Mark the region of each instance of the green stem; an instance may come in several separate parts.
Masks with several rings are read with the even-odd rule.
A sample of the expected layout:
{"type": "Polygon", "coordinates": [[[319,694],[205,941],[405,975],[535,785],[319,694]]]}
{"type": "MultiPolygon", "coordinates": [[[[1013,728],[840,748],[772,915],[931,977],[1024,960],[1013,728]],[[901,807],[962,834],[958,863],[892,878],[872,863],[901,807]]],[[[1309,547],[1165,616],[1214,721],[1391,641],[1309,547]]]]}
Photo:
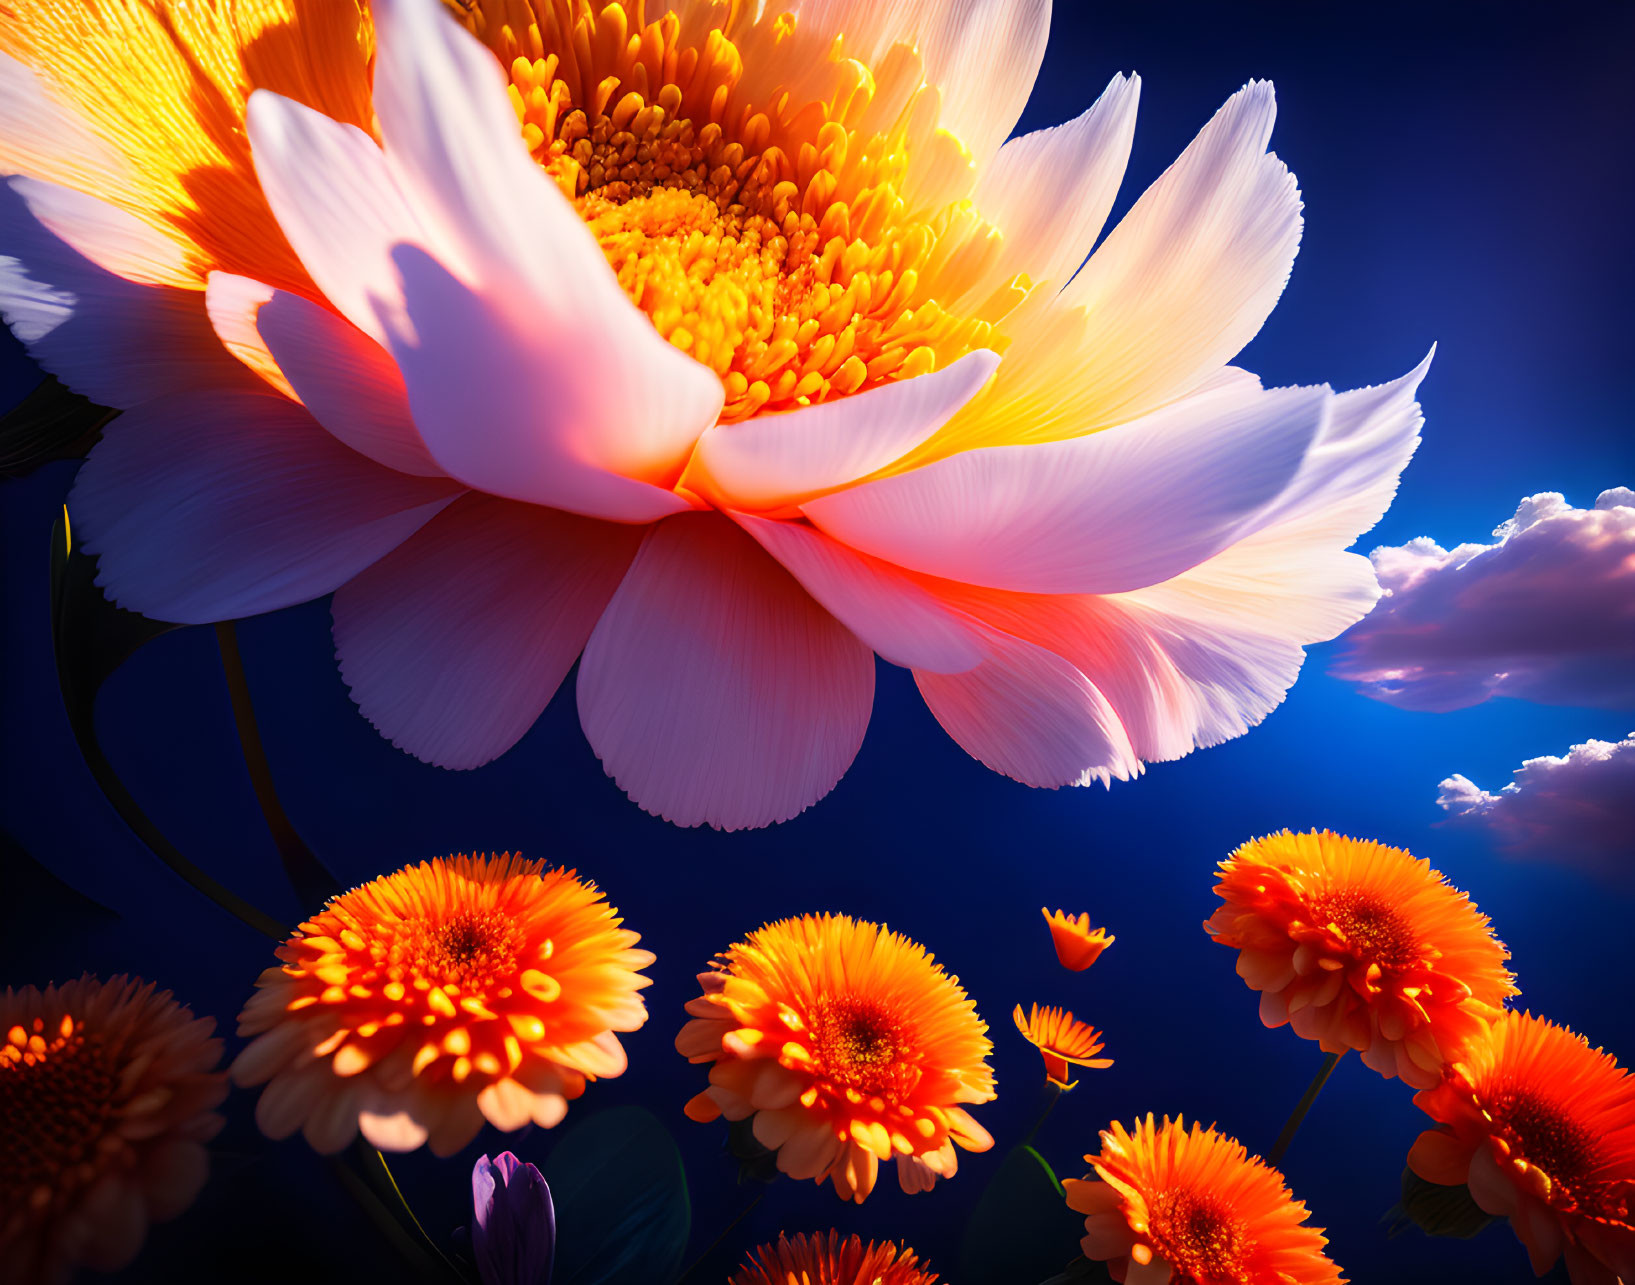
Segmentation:
{"type": "Polygon", "coordinates": [[[215,630],[243,757],[262,813],[291,885],[304,903],[319,906],[338,890],[337,881],[302,839],[281,804],[258,728],[254,707],[238,644],[233,621],[217,622],[215,630]]]}
{"type": "Polygon", "coordinates": [[[1323,1063],[1289,1117],[1267,1157],[1268,1163],[1275,1166],[1281,1161],[1309,1110],[1343,1056],[1343,1052],[1328,1054],[1323,1063]]]}
{"type": "Polygon", "coordinates": [[[736,1229],[760,1203],[769,1189],[763,1185],[755,1195],[721,1231],[708,1247],[701,1252],[677,1279],[676,1285],[684,1285],[725,1241],[732,1231],[736,1229]]]}
{"type": "Polygon", "coordinates": [[[443,1283],[450,1279],[462,1281],[466,1278],[424,1230],[403,1195],[382,1153],[359,1138],[354,1144],[350,1156],[332,1158],[335,1169],[353,1196],[423,1281],[443,1283]]]}
{"type": "Polygon", "coordinates": [[[1047,1095],[1043,1108],[1031,1127],[1018,1145],[1026,1147],[1031,1145],[1038,1132],[1064,1093],[1062,1086],[1052,1081],[1047,1083],[1047,1095]]]}

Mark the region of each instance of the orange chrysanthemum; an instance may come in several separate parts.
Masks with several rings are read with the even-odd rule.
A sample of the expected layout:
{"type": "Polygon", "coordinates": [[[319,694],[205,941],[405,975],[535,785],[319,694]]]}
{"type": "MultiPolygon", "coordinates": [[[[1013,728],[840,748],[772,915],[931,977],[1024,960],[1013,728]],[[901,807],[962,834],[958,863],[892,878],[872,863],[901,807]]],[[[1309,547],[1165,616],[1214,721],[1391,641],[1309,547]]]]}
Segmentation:
{"type": "Polygon", "coordinates": [[[24,1285],[65,1281],[77,1265],[110,1272],[128,1265],[140,1249],[148,1223],[175,1217],[191,1204],[206,1181],[209,1159],[204,1145],[224,1123],[214,1109],[227,1094],[226,1074],[216,1069],[223,1051],[211,1018],[199,1018],[151,983],[121,975],[104,982],[87,975],[58,987],[6,989],[0,999],[0,1254],[8,1280],[24,1285]]]}
{"type": "Polygon", "coordinates": [[[239,1020],[239,1034],[258,1036],[233,1063],[233,1078],[243,1086],[269,1081],[256,1115],[263,1132],[280,1139],[300,1129],[316,1151],[337,1152],[359,1132],[381,1149],[408,1150],[428,1141],[434,1154],[450,1155],[475,1137],[485,1119],[504,1130],[557,1124],[589,1079],[621,1075],[627,1062],[616,1033],[637,1030],[647,1017],[639,991],[650,983],[638,970],[654,962],[595,886],[566,871],[509,855],[437,858],[377,879],[334,899],[276,952],[284,965],[266,970],[239,1020]]]}
{"type": "Polygon", "coordinates": [[[1324,832],[1296,834],[1287,831],[1243,844],[1221,867],[1216,892],[1225,903],[1204,926],[1220,943],[1240,950],[1237,971],[1261,995],[1260,1016],[1269,1028],[1286,1023],[1331,1054],[1357,1048],[1370,1068],[1421,1089],[1435,1086],[1443,1069],[1517,991],[1504,962],[1510,955],[1475,906],[1427,863],[1404,850],[1324,832]]]}
{"type": "Polygon", "coordinates": [[[1443,1127],[1424,1132],[1410,1151],[1409,1165],[1422,1179],[1445,1185],[1467,1184],[1475,1201],[1487,1212],[1507,1217],[1528,1251],[1535,1273],[1541,1276],[1564,1254],[1573,1285],[1612,1285],[1635,1280],[1635,1076],[1574,1032],[1540,1018],[1509,1012],[1493,1023],[1483,1039],[1471,1046],[1438,1087],[1417,1094],[1414,1102],[1443,1127]]]}
{"type": "Polygon", "coordinates": [[[1104,1046],[1100,1032],[1061,1008],[1033,1006],[1027,1015],[1020,1004],[1014,1009],[1013,1018],[1020,1033],[1038,1048],[1043,1057],[1048,1080],[1065,1091],[1073,1088],[1077,1082],[1069,1078],[1071,1065],[1101,1070],[1113,1065],[1113,1059],[1094,1057],[1104,1046]]]}
{"type": "Polygon", "coordinates": [[[1058,958],[1063,967],[1073,971],[1084,971],[1094,964],[1104,950],[1116,940],[1103,928],[1091,930],[1089,915],[1085,912],[1072,917],[1062,910],[1052,911],[1040,908],[1047,922],[1058,958]]]}
{"type": "Polygon", "coordinates": [[[1307,1208],[1293,1198],[1280,1173],[1233,1139],[1194,1123],[1189,1132],[1180,1117],[1157,1126],[1151,1113],[1130,1132],[1116,1121],[1101,1133],[1101,1154],[1085,1157],[1101,1180],[1068,1180],[1064,1184],[1069,1207],[1087,1216],[1082,1248],[1087,1258],[1105,1261],[1114,1280],[1134,1285],[1343,1285],[1345,1279],[1323,1251],[1326,1240],[1319,1228],[1306,1226],[1307,1208]]]}
{"type": "Polygon", "coordinates": [[[912,1251],[889,1242],[864,1244],[856,1235],[843,1242],[833,1229],[825,1236],[780,1236],[778,1244],[761,1246],[729,1280],[729,1285],[917,1285],[934,1285],[938,1275],[923,1268],[912,1251]]]}
{"type": "Polygon", "coordinates": [[[729,949],[700,980],[705,994],[686,1005],[693,1017],[677,1038],[677,1049],[695,1063],[712,1063],[709,1088],[687,1104],[688,1115],[698,1121],[753,1119],[754,1137],[777,1152],[778,1169],[796,1178],[832,1181],[838,1195],[861,1203],[874,1187],[879,1163],[895,1157],[901,1186],[909,1193],[924,1191],[957,1171],[956,1145],[977,1152],[991,1147],[992,1139],[959,1104],[989,1101],[995,1096],[986,1028],[963,990],[921,946],[878,925],[839,915],[808,916],[769,924],[729,949]]]}

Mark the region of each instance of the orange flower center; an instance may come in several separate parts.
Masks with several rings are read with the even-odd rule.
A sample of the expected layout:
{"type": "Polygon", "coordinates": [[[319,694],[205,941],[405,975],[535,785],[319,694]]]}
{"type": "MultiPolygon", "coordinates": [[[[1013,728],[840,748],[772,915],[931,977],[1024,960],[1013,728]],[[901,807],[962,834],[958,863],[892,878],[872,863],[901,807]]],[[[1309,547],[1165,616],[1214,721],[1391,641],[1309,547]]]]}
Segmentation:
{"type": "MultiPolygon", "coordinates": [[[[851,125],[876,89],[860,63],[840,64],[833,100],[742,105],[736,94],[747,56],[717,29],[698,47],[686,47],[674,12],[644,25],[642,4],[574,5],[571,29],[549,13],[525,36],[471,17],[510,75],[512,105],[532,154],[579,208],[626,292],[667,340],[716,372],[725,387],[724,423],[928,372],[985,343],[990,324],[952,316],[924,293],[939,226],[936,215],[905,219],[898,185],[908,165],[901,136],[864,134],[851,125]]],[[[792,37],[796,20],[788,17],[756,36],[764,47],[792,37]]]]}
{"type": "Polygon", "coordinates": [[[1205,1195],[1189,1189],[1171,1189],[1160,1192],[1148,1202],[1148,1230],[1156,1250],[1175,1271],[1177,1285],[1212,1285],[1245,1280],[1243,1261],[1249,1245],[1245,1223],[1205,1195]]]}
{"type": "Polygon", "coordinates": [[[817,1009],[810,1024],[814,1051],[826,1077],[834,1083],[871,1095],[897,1095],[905,1090],[913,1069],[901,1063],[909,1048],[901,1026],[885,1009],[876,1004],[843,999],[824,1001],[817,1009]]]}
{"type": "Polygon", "coordinates": [[[1341,892],[1317,899],[1314,903],[1314,916],[1317,922],[1336,926],[1360,957],[1379,964],[1405,966],[1417,961],[1421,953],[1418,938],[1402,915],[1394,908],[1369,896],[1355,892],[1341,892]]]}
{"type": "Polygon", "coordinates": [[[508,917],[492,911],[464,910],[442,919],[405,923],[398,939],[392,942],[387,951],[388,965],[405,966],[413,976],[446,986],[452,984],[464,992],[480,992],[493,985],[496,978],[514,974],[523,937],[508,917]]]}
{"type": "Polygon", "coordinates": [[[66,1014],[50,1038],[45,1022],[35,1018],[32,1031],[13,1025],[0,1049],[0,1157],[0,1209],[21,1209],[27,1202],[38,1209],[68,1188],[82,1183],[86,1171],[80,1167],[96,1159],[97,1143],[105,1134],[119,1083],[119,1064],[115,1051],[88,1037],[66,1014]]]}
{"type": "Polygon", "coordinates": [[[1525,1089],[1505,1088],[1490,1097],[1486,1108],[1512,1147],[1513,1154],[1540,1170],[1551,1180],[1552,1188],[1560,1186],[1569,1192],[1584,1181],[1593,1170],[1597,1152],[1596,1136],[1590,1130],[1558,1106],[1525,1089]]]}

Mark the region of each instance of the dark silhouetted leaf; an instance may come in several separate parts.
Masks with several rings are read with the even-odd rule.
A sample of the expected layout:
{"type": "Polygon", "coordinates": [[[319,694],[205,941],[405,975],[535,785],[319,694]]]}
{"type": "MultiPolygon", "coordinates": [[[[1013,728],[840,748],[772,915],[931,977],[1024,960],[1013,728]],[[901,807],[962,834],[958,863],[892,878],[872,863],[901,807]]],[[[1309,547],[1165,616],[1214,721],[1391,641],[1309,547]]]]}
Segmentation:
{"type": "Polygon", "coordinates": [[[1060,1276],[1073,1262],[1083,1230],[1083,1219],[1067,1207],[1061,1185],[1044,1159],[1029,1146],[1012,1149],[976,1204],[962,1244],[960,1272],[954,1278],[961,1285],[1010,1285],[1060,1276]]]}
{"type": "Polygon", "coordinates": [[[1444,1186],[1427,1181],[1405,1167],[1402,1176],[1400,1205],[1390,1213],[1397,1216],[1388,1234],[1395,1236],[1411,1224],[1432,1236],[1462,1239],[1471,1239],[1497,1219],[1477,1206],[1466,1185],[1444,1186]]]}
{"type": "Polygon", "coordinates": [[[768,1184],[777,1180],[780,1175],[777,1165],[777,1151],[764,1146],[753,1135],[753,1116],[740,1121],[731,1123],[728,1128],[727,1152],[738,1162],[738,1183],[757,1183],[768,1184]]]}
{"type": "Polygon", "coordinates": [[[83,457],[95,443],[103,427],[120,412],[96,404],[70,390],[49,375],[19,403],[0,417],[0,476],[21,476],[52,460],[83,457]]]}
{"type": "Polygon", "coordinates": [[[669,1131],[651,1111],[633,1106],[603,1111],[568,1129],[541,1166],[555,1201],[559,1237],[552,1285],[669,1285],[678,1275],[691,1227],[691,1210],[681,1158],[669,1131]]]}

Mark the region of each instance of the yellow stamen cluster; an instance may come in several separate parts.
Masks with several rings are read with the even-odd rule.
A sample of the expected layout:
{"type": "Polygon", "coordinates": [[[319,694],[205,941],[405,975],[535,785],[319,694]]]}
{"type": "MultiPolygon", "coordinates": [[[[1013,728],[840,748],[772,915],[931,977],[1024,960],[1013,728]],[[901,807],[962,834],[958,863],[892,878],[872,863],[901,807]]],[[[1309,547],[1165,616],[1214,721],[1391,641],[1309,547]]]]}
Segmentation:
{"type": "MultiPolygon", "coordinates": [[[[537,21],[518,29],[477,10],[466,17],[510,71],[512,104],[528,147],[592,227],[623,288],[667,340],[716,372],[725,389],[724,423],[803,405],[931,371],[990,341],[990,322],[954,315],[929,294],[941,228],[968,211],[909,217],[899,188],[908,164],[903,129],[867,133],[855,127],[876,89],[869,68],[836,58],[836,83],[825,100],[744,105],[736,94],[746,57],[720,27],[687,33],[673,11],[647,23],[642,0],[595,9],[576,1],[541,8],[537,21]]],[[[795,20],[785,15],[752,34],[773,41],[791,37],[795,20]]]]}

